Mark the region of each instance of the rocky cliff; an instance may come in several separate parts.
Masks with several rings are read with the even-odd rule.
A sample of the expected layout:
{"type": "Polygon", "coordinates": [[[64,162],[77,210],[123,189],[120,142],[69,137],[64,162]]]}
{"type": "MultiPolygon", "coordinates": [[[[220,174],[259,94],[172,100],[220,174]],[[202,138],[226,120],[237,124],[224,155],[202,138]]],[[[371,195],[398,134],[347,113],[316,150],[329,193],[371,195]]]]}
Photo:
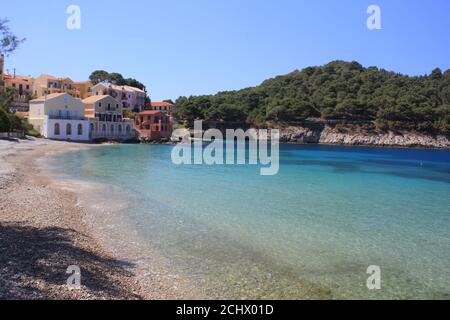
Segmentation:
{"type": "Polygon", "coordinates": [[[394,132],[378,133],[358,131],[357,132],[347,131],[344,132],[329,126],[325,126],[321,128],[289,127],[280,130],[280,136],[281,142],[290,143],[313,143],[328,144],[351,145],[383,146],[396,147],[412,147],[435,148],[450,148],[450,141],[449,136],[439,135],[430,135],[412,132],[394,132]]]}

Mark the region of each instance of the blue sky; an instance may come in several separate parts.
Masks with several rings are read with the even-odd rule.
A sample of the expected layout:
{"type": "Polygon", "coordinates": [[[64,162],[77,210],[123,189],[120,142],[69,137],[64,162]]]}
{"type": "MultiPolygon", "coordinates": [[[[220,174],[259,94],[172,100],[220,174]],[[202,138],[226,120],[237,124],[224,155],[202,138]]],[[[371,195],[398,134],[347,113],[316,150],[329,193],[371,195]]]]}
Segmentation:
{"type": "Polygon", "coordinates": [[[450,69],[450,0],[369,0],[308,0],[175,0],[86,1],[82,0],[58,1],[0,0],[0,17],[8,17],[13,32],[27,39],[18,51],[7,59],[6,69],[16,68],[18,73],[36,76],[43,73],[70,77],[77,81],[86,79],[93,70],[102,69],[138,79],[146,85],[153,101],[187,95],[205,94],[257,85],[265,79],[313,65],[321,65],[333,60],[356,60],[366,66],[374,65],[399,72],[414,75],[429,73],[435,66],[445,70],[450,69]],[[70,31],[66,27],[66,9],[73,3],[81,8],[81,30],[70,31]],[[372,4],[380,5],[382,16],[382,30],[367,30],[367,7],[372,4]]]}

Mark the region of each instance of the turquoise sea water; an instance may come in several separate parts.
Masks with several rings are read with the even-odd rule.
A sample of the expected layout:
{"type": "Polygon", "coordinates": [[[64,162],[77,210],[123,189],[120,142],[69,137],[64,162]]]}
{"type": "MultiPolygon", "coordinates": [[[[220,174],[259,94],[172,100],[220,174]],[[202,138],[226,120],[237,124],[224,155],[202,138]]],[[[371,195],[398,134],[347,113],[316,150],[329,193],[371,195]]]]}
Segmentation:
{"type": "Polygon", "coordinates": [[[114,145],[68,153],[53,160],[52,166],[68,177],[110,184],[120,188],[120,194],[129,205],[122,215],[142,239],[170,261],[206,291],[209,297],[239,298],[332,299],[353,299],[364,298],[403,299],[450,298],[450,151],[442,151],[282,145],[280,152],[280,173],[275,176],[261,176],[258,166],[208,166],[204,165],[174,166],[170,159],[172,146],[144,145],[114,145]],[[366,288],[367,268],[374,264],[381,268],[382,289],[373,291],[366,288]]]}

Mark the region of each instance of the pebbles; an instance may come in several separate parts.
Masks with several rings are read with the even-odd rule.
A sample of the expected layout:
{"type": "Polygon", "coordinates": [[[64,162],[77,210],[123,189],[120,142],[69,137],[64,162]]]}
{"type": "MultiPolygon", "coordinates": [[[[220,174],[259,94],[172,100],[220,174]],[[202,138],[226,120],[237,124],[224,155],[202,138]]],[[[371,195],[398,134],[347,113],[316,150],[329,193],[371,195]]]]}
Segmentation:
{"type": "Polygon", "coordinates": [[[17,143],[6,141],[0,141],[0,160],[2,164],[0,171],[0,299],[81,299],[86,300],[121,299],[145,299],[150,295],[143,291],[133,273],[133,265],[116,260],[92,238],[82,219],[85,213],[77,203],[76,195],[70,192],[54,188],[46,178],[39,175],[38,169],[34,167],[33,162],[46,154],[86,146],[71,143],[36,140],[17,143]],[[81,290],[70,290],[66,283],[70,275],[65,272],[70,265],[78,265],[81,270],[81,290]]]}

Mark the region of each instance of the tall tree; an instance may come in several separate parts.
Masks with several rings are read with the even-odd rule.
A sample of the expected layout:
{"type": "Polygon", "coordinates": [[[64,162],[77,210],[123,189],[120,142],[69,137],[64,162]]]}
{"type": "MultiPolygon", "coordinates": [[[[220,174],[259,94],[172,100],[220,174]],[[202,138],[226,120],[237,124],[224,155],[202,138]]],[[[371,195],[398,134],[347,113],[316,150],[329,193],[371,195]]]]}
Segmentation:
{"type": "Polygon", "coordinates": [[[20,38],[13,34],[10,30],[8,26],[9,20],[7,19],[0,19],[0,54],[2,54],[8,56],[12,53],[17,49],[19,45],[25,41],[25,38],[20,38]]]}
{"type": "Polygon", "coordinates": [[[102,82],[109,80],[109,73],[103,70],[95,70],[94,73],[93,71],[89,77],[89,79],[94,85],[99,83],[102,82]]]}

